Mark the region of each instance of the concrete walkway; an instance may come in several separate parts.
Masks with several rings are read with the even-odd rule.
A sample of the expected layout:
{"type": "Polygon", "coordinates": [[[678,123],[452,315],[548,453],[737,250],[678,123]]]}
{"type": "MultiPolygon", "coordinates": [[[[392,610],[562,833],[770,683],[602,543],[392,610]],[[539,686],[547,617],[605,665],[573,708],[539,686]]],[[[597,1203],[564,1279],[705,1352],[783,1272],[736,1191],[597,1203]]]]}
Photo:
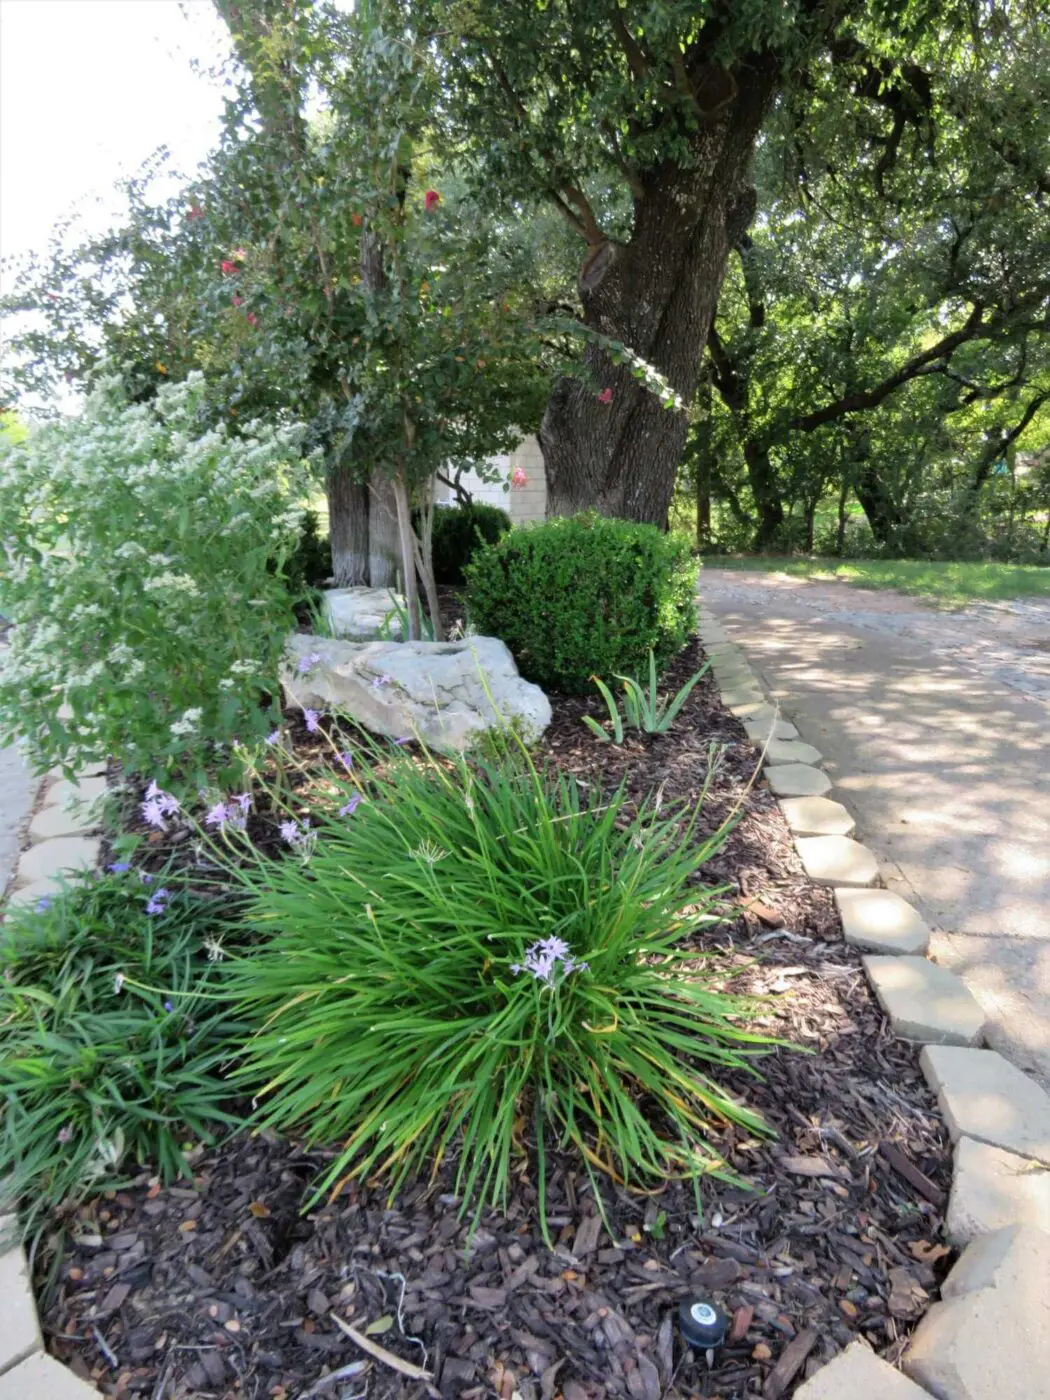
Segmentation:
{"type": "Polygon", "coordinates": [[[748,658],[801,736],[822,751],[827,770],[857,822],[857,836],[877,855],[886,885],[916,905],[935,933],[929,955],[961,975],[988,1016],[987,1042],[1050,1087],[1050,697],[1050,606],[1041,602],[976,606],[957,613],[940,612],[911,597],[779,576],[705,568],[701,577],[701,598],[748,658]]]}

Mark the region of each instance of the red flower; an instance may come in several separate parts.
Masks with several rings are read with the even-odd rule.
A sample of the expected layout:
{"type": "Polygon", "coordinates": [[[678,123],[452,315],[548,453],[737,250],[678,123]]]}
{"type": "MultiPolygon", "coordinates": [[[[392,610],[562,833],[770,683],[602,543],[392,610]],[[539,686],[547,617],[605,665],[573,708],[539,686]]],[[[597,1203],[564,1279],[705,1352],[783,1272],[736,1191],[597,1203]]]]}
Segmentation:
{"type": "Polygon", "coordinates": [[[246,315],[247,322],[254,327],[258,325],[258,317],[252,312],[248,312],[246,315]]]}
{"type": "Polygon", "coordinates": [[[360,227],[362,223],[362,215],[356,211],[351,213],[351,221],[354,227],[360,227]]]}
{"type": "Polygon", "coordinates": [[[440,194],[436,191],[431,189],[426,191],[424,197],[425,211],[429,213],[437,207],[441,200],[440,194]]]}
{"type": "Polygon", "coordinates": [[[597,394],[597,401],[608,406],[613,400],[613,392],[611,388],[606,388],[597,394]]]}
{"type": "Polygon", "coordinates": [[[224,275],[235,275],[239,270],[235,262],[228,260],[221,261],[221,270],[224,275]]]}
{"type": "Polygon", "coordinates": [[[243,303],[243,297],[239,294],[234,294],[232,300],[233,307],[240,307],[243,303]]]}
{"type": "Polygon", "coordinates": [[[187,212],[187,218],[191,220],[195,220],[204,216],[205,211],[201,205],[195,200],[193,200],[187,212]]]}

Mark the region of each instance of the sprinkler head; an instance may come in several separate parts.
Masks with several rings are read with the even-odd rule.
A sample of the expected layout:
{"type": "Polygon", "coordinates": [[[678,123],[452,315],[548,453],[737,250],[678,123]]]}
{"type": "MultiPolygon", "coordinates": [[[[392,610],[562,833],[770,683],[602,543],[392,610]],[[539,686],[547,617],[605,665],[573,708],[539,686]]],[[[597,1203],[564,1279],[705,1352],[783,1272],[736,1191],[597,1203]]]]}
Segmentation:
{"type": "Polygon", "coordinates": [[[683,1339],[693,1350],[711,1352],[723,1343],[729,1326],[729,1317],[712,1303],[703,1298],[684,1299],[679,1305],[679,1329],[683,1339]]]}

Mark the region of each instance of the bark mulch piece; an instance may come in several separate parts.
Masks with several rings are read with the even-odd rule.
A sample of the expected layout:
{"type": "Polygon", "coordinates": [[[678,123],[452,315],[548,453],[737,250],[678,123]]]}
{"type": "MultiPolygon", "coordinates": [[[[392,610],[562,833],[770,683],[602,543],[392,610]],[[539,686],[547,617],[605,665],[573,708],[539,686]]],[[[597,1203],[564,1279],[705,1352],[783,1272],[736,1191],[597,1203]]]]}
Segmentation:
{"type": "MultiPolygon", "coordinates": [[[[602,746],[579,721],[581,713],[603,714],[590,698],[555,698],[548,748],[555,761],[593,784],[624,780],[638,797],[663,786],[663,800],[695,798],[708,770],[710,744],[720,751],[701,822],[706,833],[739,807],[732,835],[701,872],[705,884],[720,887],[726,920],[697,942],[726,986],[763,997],[755,1020],[808,1052],[780,1050],[758,1063],[763,1077],[726,1076],[724,1082],[762,1112],[779,1136],[763,1143],[730,1131],[721,1146],[753,1191],[704,1182],[699,1199],[682,1183],[646,1196],[603,1182],[604,1219],[585,1171],[571,1158],[555,1163],[548,1189],[552,1249],[537,1228],[535,1180],[524,1166],[505,1213],[485,1212],[473,1233],[452,1193],[453,1163],[388,1202],[382,1190],[362,1184],[304,1211],[324,1156],[272,1136],[244,1134],[196,1159],[194,1181],[164,1188],[147,1176],[82,1208],[63,1244],[38,1254],[43,1324],[52,1352],[113,1397],[177,1400],[217,1397],[401,1400],[427,1396],[537,1400],[660,1400],[661,1396],[780,1400],[859,1334],[895,1362],[951,1260],[938,1238],[950,1175],[950,1148],[912,1047],[894,1040],[868,990],[857,955],[844,944],[828,893],[807,884],[773,797],[754,777],[757,756],[705,677],[667,736],[602,746]],[[698,1296],[716,1302],[733,1318],[729,1340],[710,1360],[683,1347],[674,1323],[679,1301],[698,1296]],[[425,1369],[429,1379],[412,1379],[362,1351],[332,1320],[333,1311],[397,1361],[425,1369]]],[[[694,645],[665,684],[682,684],[703,659],[694,645]]]]}

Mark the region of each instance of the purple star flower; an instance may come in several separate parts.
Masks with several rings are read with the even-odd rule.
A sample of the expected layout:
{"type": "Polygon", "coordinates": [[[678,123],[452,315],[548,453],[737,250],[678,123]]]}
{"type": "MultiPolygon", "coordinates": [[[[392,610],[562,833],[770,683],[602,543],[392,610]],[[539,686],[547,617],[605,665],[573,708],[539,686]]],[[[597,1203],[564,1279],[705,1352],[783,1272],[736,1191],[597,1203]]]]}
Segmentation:
{"type": "Polygon", "coordinates": [[[271,746],[275,745],[280,742],[281,736],[280,728],[275,728],[270,734],[266,736],[265,743],[271,746]]]}
{"type": "Polygon", "coordinates": [[[164,886],[155,891],[148,901],[145,907],[145,912],[151,916],[160,914],[165,912],[166,903],[170,898],[170,893],[164,886]]]}
{"type": "Polygon", "coordinates": [[[156,798],[150,798],[142,803],[140,809],[143,818],[147,824],[160,830],[166,830],[165,817],[159,802],[156,798]]]}
{"type": "Polygon", "coordinates": [[[213,805],[206,815],[204,820],[206,825],[222,828],[230,817],[231,813],[225,802],[220,801],[213,805]]]}
{"type": "Polygon", "coordinates": [[[384,687],[393,683],[393,677],[386,673],[376,676],[372,683],[374,688],[384,687]]]}
{"type": "Polygon", "coordinates": [[[298,822],[293,819],[288,819],[280,823],[278,828],[281,836],[284,841],[291,845],[296,844],[297,840],[301,839],[302,833],[298,822]]]}
{"type": "Polygon", "coordinates": [[[306,728],[309,732],[313,733],[318,731],[320,727],[319,722],[319,712],[313,709],[304,709],[303,715],[306,728]]]}
{"type": "Polygon", "coordinates": [[[46,895],[39,898],[36,905],[36,912],[45,912],[52,906],[52,897],[46,895]]]}
{"type": "Polygon", "coordinates": [[[116,874],[125,873],[131,869],[131,862],[118,861],[109,864],[107,867],[108,872],[116,874]]]}
{"type": "Polygon", "coordinates": [[[528,972],[537,980],[553,986],[559,979],[559,964],[561,964],[561,976],[566,977],[573,972],[580,972],[588,970],[587,962],[578,962],[573,958],[568,944],[559,937],[553,935],[544,940],[537,941],[526,950],[524,964],[513,964],[510,970],[516,974],[528,972]]]}
{"type": "Polygon", "coordinates": [[[320,653],[315,652],[300,658],[297,664],[297,671],[301,674],[306,674],[320,664],[323,658],[320,653]]]}
{"type": "Polygon", "coordinates": [[[67,1144],[73,1138],[73,1130],[71,1126],[67,1124],[60,1128],[56,1136],[58,1143],[63,1144],[67,1144]]]}
{"type": "Polygon", "coordinates": [[[345,805],[339,809],[339,816],[344,817],[352,816],[363,799],[360,793],[354,792],[345,805]]]}
{"type": "Polygon", "coordinates": [[[251,794],[246,793],[232,795],[230,801],[237,804],[241,812],[245,814],[251,810],[253,800],[251,794]]]}
{"type": "Polygon", "coordinates": [[[339,755],[339,761],[348,769],[353,769],[353,754],[349,751],[345,751],[339,755]]]}
{"type": "Polygon", "coordinates": [[[164,1010],[169,1013],[173,1012],[174,1008],[172,1000],[165,1000],[163,1004],[164,1010]]]}

